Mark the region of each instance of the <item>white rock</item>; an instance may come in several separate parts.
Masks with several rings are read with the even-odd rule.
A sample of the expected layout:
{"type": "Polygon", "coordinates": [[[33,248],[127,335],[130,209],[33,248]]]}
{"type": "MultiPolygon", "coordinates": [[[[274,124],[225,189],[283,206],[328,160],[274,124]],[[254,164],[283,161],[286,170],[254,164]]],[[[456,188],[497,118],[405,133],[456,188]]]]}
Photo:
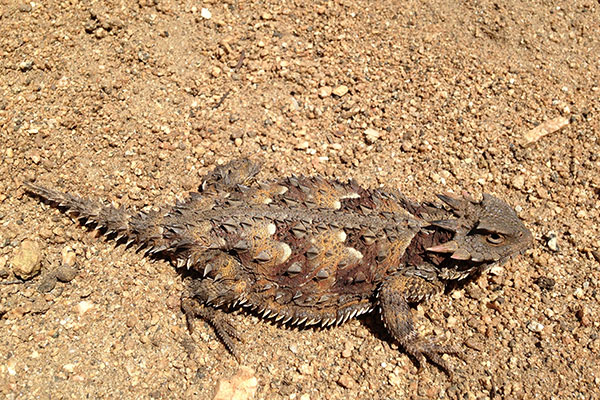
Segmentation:
{"type": "Polygon", "coordinates": [[[527,327],[530,331],[538,333],[540,332],[544,329],[544,325],[536,321],[532,321],[527,324],[527,327]]]}
{"type": "Polygon", "coordinates": [[[212,15],[212,14],[209,9],[205,8],[202,8],[201,11],[201,17],[208,20],[211,19],[212,15]]]}
{"type": "Polygon", "coordinates": [[[344,85],[341,85],[333,89],[333,94],[339,97],[341,97],[348,93],[349,89],[348,87],[344,85]]]}
{"type": "Polygon", "coordinates": [[[381,136],[381,134],[376,130],[371,128],[367,128],[364,132],[365,138],[368,144],[372,144],[376,142],[381,136]]]}
{"type": "Polygon", "coordinates": [[[77,310],[80,315],[82,315],[94,307],[94,304],[92,302],[88,301],[81,301],[77,306],[77,310]]]}

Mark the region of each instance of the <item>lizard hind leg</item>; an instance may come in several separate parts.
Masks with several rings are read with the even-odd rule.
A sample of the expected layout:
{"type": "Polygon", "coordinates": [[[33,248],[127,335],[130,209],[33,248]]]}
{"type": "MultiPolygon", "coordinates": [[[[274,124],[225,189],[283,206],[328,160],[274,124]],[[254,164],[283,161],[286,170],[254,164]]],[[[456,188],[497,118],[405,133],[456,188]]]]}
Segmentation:
{"type": "Polygon", "coordinates": [[[415,328],[409,303],[419,302],[430,297],[442,289],[441,283],[433,283],[416,276],[393,275],[385,281],[379,291],[379,305],[381,309],[381,315],[385,326],[392,336],[396,339],[406,352],[417,360],[419,364],[419,369],[423,366],[426,358],[437,365],[451,377],[452,372],[444,359],[442,358],[443,354],[453,354],[460,355],[460,350],[451,345],[442,345],[435,339],[421,337],[415,328]]]}

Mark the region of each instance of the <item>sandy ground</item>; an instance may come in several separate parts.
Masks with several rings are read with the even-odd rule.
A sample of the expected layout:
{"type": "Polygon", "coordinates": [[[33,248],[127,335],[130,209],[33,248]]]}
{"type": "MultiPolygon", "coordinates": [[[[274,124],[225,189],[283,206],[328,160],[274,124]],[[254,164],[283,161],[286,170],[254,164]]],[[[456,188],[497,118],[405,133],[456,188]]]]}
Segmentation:
{"type": "Polygon", "coordinates": [[[132,251],[103,240],[55,210],[25,195],[21,183],[26,179],[70,192],[138,208],[171,202],[196,187],[200,179],[211,167],[245,155],[263,161],[263,179],[293,173],[355,179],[365,186],[398,188],[418,200],[433,200],[434,193],[467,190],[474,194],[492,192],[514,205],[535,236],[535,246],[524,255],[461,289],[415,309],[421,334],[438,334],[463,348],[467,359],[448,358],[457,375],[453,381],[431,364],[418,373],[414,362],[386,336],[375,315],[330,330],[286,330],[243,313],[232,316],[247,340],[243,347],[244,381],[259,399],[549,398],[600,399],[600,155],[600,3],[596,1],[360,1],[191,1],[155,0],[23,2],[4,0],[0,7],[0,392],[6,399],[117,398],[213,398],[219,381],[235,376],[240,367],[202,321],[190,337],[180,307],[181,278],[169,263],[147,259],[132,251]],[[17,279],[15,269],[23,253],[39,260],[41,271],[30,279],[17,279]],[[562,118],[570,124],[524,145],[527,133],[538,125],[562,118]]]}

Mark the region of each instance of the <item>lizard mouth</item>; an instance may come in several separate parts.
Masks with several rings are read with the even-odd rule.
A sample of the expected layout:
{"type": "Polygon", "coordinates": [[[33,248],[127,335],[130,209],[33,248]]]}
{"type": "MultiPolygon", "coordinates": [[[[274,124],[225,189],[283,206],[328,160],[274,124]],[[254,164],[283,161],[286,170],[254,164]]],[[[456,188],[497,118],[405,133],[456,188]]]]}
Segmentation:
{"type": "Polygon", "coordinates": [[[492,264],[493,262],[478,260],[473,260],[473,257],[465,252],[460,252],[458,244],[453,238],[454,234],[448,230],[440,229],[436,229],[419,234],[413,239],[412,248],[407,250],[404,254],[412,256],[406,259],[406,264],[419,270],[419,274],[428,276],[431,278],[436,277],[443,280],[462,280],[482,270],[485,270],[487,264],[492,264]]]}
{"type": "MultiPolygon", "coordinates": [[[[451,258],[446,258],[439,266],[439,278],[445,280],[463,280],[477,274],[483,273],[493,266],[493,265],[499,263],[494,261],[482,261],[462,260],[458,260],[451,258]]],[[[498,262],[503,263],[504,259],[498,262]]]]}
{"type": "Polygon", "coordinates": [[[438,278],[446,280],[462,280],[474,275],[485,272],[495,265],[503,265],[515,258],[523,254],[527,250],[528,246],[524,246],[520,250],[502,257],[495,257],[489,260],[484,260],[468,256],[468,251],[460,251],[461,249],[455,249],[457,243],[452,240],[435,246],[433,246],[425,249],[432,260],[438,260],[434,263],[438,269],[438,278]]]}
{"type": "Polygon", "coordinates": [[[449,241],[435,246],[429,247],[426,249],[428,252],[439,253],[449,253],[451,254],[450,258],[456,260],[469,261],[478,262],[483,261],[473,257],[470,252],[463,248],[454,240],[449,241]]]}
{"type": "Polygon", "coordinates": [[[427,256],[438,269],[438,278],[445,280],[449,280],[460,281],[476,274],[484,272],[489,269],[492,265],[505,260],[499,256],[492,259],[485,259],[482,257],[472,255],[468,250],[460,246],[456,240],[453,239],[425,248],[427,256]]]}

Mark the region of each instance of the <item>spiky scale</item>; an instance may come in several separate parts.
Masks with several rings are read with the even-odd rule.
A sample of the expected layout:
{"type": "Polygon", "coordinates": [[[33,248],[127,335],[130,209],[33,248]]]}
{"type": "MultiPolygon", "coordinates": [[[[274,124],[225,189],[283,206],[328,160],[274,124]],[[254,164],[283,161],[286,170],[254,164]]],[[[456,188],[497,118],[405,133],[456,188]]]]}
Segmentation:
{"type": "Polygon", "coordinates": [[[317,278],[322,279],[326,279],[330,276],[329,271],[328,271],[324,269],[319,271],[318,272],[316,275],[317,278]]]}
{"type": "Polygon", "coordinates": [[[302,265],[300,262],[296,262],[292,264],[291,264],[287,270],[288,273],[292,274],[296,274],[302,272],[302,265]]]}
{"type": "Polygon", "coordinates": [[[267,251],[261,251],[261,252],[257,254],[254,258],[256,261],[261,262],[266,262],[270,261],[272,257],[270,253],[267,251]]]}

